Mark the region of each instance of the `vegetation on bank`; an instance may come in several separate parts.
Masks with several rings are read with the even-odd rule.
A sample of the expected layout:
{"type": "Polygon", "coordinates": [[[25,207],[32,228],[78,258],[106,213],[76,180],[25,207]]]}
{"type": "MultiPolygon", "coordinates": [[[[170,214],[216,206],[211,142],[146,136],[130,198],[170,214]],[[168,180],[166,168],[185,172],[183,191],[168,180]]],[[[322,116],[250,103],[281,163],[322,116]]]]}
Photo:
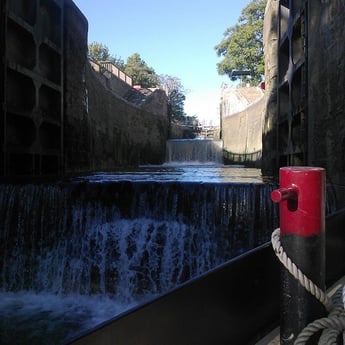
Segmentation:
{"type": "Polygon", "coordinates": [[[135,53],[128,57],[126,62],[122,59],[111,54],[107,46],[98,42],[94,42],[89,45],[89,56],[98,61],[110,61],[131,77],[134,85],[139,85],[144,88],[161,88],[166,92],[171,111],[171,120],[176,123],[185,124],[193,120],[196,120],[196,117],[189,117],[184,111],[184,104],[186,91],[183,86],[180,79],[176,77],[168,75],[158,75],[152,67],[148,66],[146,62],[141,57],[139,53],[135,53]]]}
{"type": "MultiPolygon", "coordinates": [[[[226,29],[224,36],[220,43],[214,47],[218,56],[223,58],[217,65],[218,73],[222,75],[228,75],[231,80],[241,79],[242,81],[251,85],[256,85],[263,79],[264,71],[263,42],[263,27],[264,13],[267,0],[252,0],[242,11],[237,24],[226,29]]],[[[110,61],[131,77],[134,85],[139,85],[144,88],[161,88],[165,90],[167,95],[171,111],[171,120],[176,123],[181,124],[194,124],[198,121],[197,116],[187,116],[184,110],[184,105],[187,91],[183,86],[180,79],[176,77],[168,75],[158,75],[152,67],[148,66],[146,62],[142,59],[139,53],[135,53],[128,57],[126,62],[120,57],[111,54],[107,46],[98,42],[94,42],[89,45],[89,56],[98,61],[110,61]]]]}

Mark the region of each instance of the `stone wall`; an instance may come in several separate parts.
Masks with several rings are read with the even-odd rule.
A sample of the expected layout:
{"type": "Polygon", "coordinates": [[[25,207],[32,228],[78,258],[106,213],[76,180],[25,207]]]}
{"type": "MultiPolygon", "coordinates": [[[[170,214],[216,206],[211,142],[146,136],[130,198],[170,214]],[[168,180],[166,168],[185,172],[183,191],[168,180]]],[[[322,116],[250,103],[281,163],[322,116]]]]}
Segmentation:
{"type": "Polygon", "coordinates": [[[64,128],[64,163],[66,173],[71,173],[100,170],[110,170],[117,167],[134,166],[141,164],[159,164],[163,162],[165,157],[165,148],[168,132],[167,101],[165,93],[160,90],[154,91],[141,106],[137,106],[121,98],[129,91],[130,87],[122,81],[114,77],[108,78],[96,70],[94,64],[89,62],[87,58],[87,22],[76,7],[70,2],[69,8],[65,15],[65,97],[64,128]]]}

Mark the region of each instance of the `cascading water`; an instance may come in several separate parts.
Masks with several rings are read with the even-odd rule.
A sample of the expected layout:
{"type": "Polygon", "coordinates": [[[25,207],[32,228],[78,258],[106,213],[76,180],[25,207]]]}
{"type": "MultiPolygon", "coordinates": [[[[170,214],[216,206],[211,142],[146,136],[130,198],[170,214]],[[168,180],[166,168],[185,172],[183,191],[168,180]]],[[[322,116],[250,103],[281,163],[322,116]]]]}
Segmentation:
{"type": "Polygon", "coordinates": [[[190,164],[194,165],[205,164],[217,164],[221,165],[223,162],[223,144],[222,140],[216,139],[172,139],[167,141],[166,152],[166,160],[167,164],[190,164]]]}
{"type": "Polygon", "coordinates": [[[144,300],[168,291],[174,287],[220,264],[232,257],[268,240],[277,218],[276,209],[268,198],[273,186],[261,183],[231,183],[178,181],[165,171],[162,176],[142,175],[100,175],[52,184],[0,185],[0,215],[4,225],[0,232],[0,286],[1,290],[0,307],[0,344],[13,344],[14,339],[20,339],[19,344],[60,344],[75,334],[92,327],[144,300]]]}

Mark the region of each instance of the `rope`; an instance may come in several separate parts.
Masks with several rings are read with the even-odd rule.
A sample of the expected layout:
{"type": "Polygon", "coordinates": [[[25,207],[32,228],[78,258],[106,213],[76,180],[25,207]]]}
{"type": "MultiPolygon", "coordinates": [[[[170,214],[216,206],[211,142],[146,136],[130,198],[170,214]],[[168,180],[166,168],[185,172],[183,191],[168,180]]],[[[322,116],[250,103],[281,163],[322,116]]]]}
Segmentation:
{"type": "Polygon", "coordinates": [[[291,260],[287,255],[282,246],[280,240],[280,229],[278,228],[272,233],[272,237],[271,239],[273,248],[277,256],[286,269],[300,282],[302,286],[320,301],[325,307],[329,313],[333,308],[333,303],[324,292],[323,290],[316,285],[306,276],[302,272],[291,260]]]}
{"type": "Polygon", "coordinates": [[[330,331],[327,333],[327,337],[323,337],[322,342],[327,345],[331,339],[331,344],[337,344],[336,339],[341,332],[343,332],[345,325],[345,316],[327,316],[329,317],[322,318],[314,321],[307,325],[298,336],[293,345],[305,345],[309,338],[317,332],[326,329],[330,331]]]}
{"type": "Polygon", "coordinates": [[[272,233],[271,240],[274,251],[279,260],[294,278],[298,280],[302,286],[320,301],[325,307],[329,314],[328,317],[322,318],[314,321],[305,327],[295,340],[294,345],[304,345],[312,335],[319,331],[324,330],[319,341],[319,345],[332,345],[337,344],[337,339],[340,333],[344,332],[345,328],[345,313],[344,309],[345,303],[345,286],[341,291],[337,291],[334,297],[334,304],[326,293],[310,280],[292,261],[287,255],[282,246],[280,240],[280,229],[278,228],[272,233]],[[339,301],[343,304],[339,307],[339,301]]]}

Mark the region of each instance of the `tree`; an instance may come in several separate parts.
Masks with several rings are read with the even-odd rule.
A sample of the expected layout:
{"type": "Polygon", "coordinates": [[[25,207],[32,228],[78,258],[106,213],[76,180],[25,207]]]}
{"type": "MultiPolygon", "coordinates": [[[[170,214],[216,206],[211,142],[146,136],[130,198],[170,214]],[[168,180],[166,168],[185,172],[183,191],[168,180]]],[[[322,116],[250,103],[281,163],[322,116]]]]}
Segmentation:
{"type": "Polygon", "coordinates": [[[128,57],[125,65],[124,72],[131,76],[134,84],[140,85],[145,88],[156,87],[160,84],[159,80],[159,76],[155,73],[154,69],[148,66],[145,61],[141,59],[140,55],[138,53],[134,53],[134,54],[128,57]]]}
{"type": "Polygon", "coordinates": [[[90,57],[97,61],[109,61],[111,62],[118,67],[123,70],[125,66],[122,58],[110,54],[109,49],[107,46],[101,43],[97,42],[92,42],[88,47],[88,53],[90,57]]]}
{"type": "Polygon", "coordinates": [[[263,28],[264,14],[267,0],[252,0],[242,11],[240,16],[236,25],[228,28],[225,32],[222,40],[215,48],[218,56],[224,58],[221,62],[217,64],[218,73],[221,75],[228,75],[233,80],[240,78],[242,73],[246,75],[242,79],[252,85],[256,85],[261,81],[264,74],[263,38],[263,28]]]}
{"type": "Polygon", "coordinates": [[[159,76],[161,88],[166,92],[169,104],[171,108],[171,117],[174,122],[182,122],[184,123],[186,119],[186,115],[184,111],[185,91],[179,78],[167,75],[161,75],[159,76]]]}

